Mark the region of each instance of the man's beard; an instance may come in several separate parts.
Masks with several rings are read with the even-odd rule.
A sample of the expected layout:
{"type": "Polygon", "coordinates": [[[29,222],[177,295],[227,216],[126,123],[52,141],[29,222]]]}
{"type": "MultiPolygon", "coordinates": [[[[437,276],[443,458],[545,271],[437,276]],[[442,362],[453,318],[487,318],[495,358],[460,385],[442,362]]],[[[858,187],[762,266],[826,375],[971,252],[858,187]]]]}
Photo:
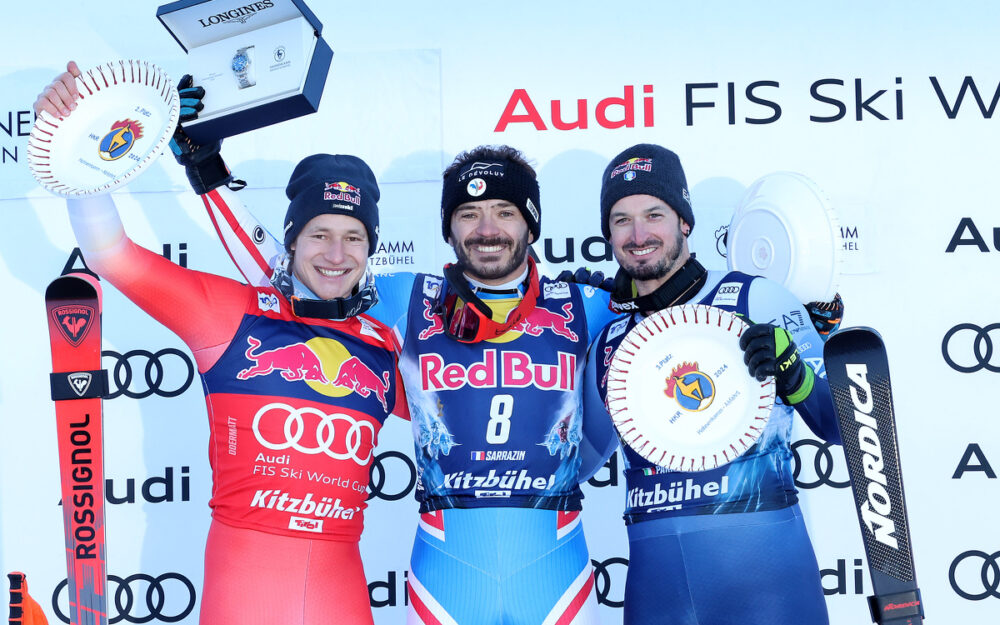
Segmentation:
{"type": "Polygon", "coordinates": [[[482,281],[503,279],[509,276],[525,262],[528,239],[527,231],[523,238],[515,243],[513,239],[505,237],[471,238],[453,247],[458,261],[466,274],[474,279],[482,281]],[[487,246],[494,245],[507,245],[512,252],[508,261],[501,264],[490,263],[489,265],[473,262],[467,249],[477,245],[487,246]]]}
{"type": "Polygon", "coordinates": [[[677,262],[682,251],[684,236],[682,232],[678,230],[672,246],[666,249],[666,254],[659,262],[652,264],[632,261],[626,254],[630,250],[654,245],[659,241],[651,240],[639,244],[623,246],[623,255],[627,259],[625,263],[619,258],[619,264],[633,280],[645,281],[662,279],[676,269],[677,262]]]}

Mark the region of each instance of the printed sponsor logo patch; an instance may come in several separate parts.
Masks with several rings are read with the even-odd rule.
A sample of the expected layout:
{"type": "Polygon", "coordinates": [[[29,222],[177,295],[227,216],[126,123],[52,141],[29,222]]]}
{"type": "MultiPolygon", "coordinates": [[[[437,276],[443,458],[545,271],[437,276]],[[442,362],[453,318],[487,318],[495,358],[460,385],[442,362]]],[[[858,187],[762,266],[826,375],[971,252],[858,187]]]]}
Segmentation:
{"type": "Polygon", "coordinates": [[[441,281],[439,278],[435,278],[425,275],[423,287],[423,293],[427,298],[436,299],[441,289],[441,281]]]}
{"type": "Polygon", "coordinates": [[[58,306],[52,310],[52,317],[62,336],[74,346],[79,346],[88,333],[96,316],[95,310],[92,306],[78,305],[58,306]]]}
{"type": "Polygon", "coordinates": [[[727,282],[720,285],[711,303],[712,306],[734,306],[737,304],[743,285],[741,282],[727,282]]]}
{"type": "Polygon", "coordinates": [[[264,292],[257,292],[258,302],[258,306],[261,311],[271,311],[276,313],[280,313],[280,306],[279,301],[276,295],[272,293],[264,292]]]}
{"type": "Polygon", "coordinates": [[[609,341],[624,333],[627,327],[629,319],[625,318],[615,322],[608,328],[607,339],[609,341]]]}
{"type": "Polygon", "coordinates": [[[547,299],[564,299],[569,298],[571,294],[569,285],[564,282],[556,282],[552,283],[546,283],[543,287],[544,297],[547,299]]]}
{"type": "Polygon", "coordinates": [[[322,533],[323,521],[319,520],[296,517],[292,516],[289,521],[288,529],[307,532],[322,533]]]}
{"type": "Polygon", "coordinates": [[[90,385],[93,376],[87,372],[70,373],[67,378],[72,389],[79,397],[83,397],[90,385]]]}

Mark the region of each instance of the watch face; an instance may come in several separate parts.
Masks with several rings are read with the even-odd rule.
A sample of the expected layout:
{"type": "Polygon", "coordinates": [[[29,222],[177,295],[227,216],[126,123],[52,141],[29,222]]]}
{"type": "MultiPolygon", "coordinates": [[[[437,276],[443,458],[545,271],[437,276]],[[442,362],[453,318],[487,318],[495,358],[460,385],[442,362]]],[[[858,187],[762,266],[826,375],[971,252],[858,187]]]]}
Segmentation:
{"type": "Polygon", "coordinates": [[[246,70],[249,64],[249,59],[246,54],[242,53],[233,57],[232,64],[232,68],[234,72],[241,72],[246,70]]]}

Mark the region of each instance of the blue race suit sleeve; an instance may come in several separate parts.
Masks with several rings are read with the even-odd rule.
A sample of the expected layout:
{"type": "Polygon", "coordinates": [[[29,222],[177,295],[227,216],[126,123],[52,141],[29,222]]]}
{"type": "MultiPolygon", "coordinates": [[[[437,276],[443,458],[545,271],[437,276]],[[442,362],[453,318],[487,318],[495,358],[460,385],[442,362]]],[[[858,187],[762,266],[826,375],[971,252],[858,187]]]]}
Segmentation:
{"type": "Polygon", "coordinates": [[[596,360],[595,340],[589,349],[584,379],[583,400],[583,412],[584,416],[582,438],[580,445],[581,464],[579,482],[582,483],[589,479],[605,464],[618,445],[618,438],[612,421],[599,392],[596,376],[597,369],[596,360]]]}
{"type": "Polygon", "coordinates": [[[584,306],[587,321],[588,333],[588,342],[592,344],[604,327],[619,316],[608,308],[610,293],[594,287],[574,284],[579,289],[584,306]]]}
{"type": "Polygon", "coordinates": [[[406,328],[409,300],[415,274],[407,272],[398,272],[400,273],[378,275],[374,278],[379,297],[379,303],[371,309],[368,314],[389,327],[396,328],[400,333],[406,328]]]}
{"type": "Polygon", "coordinates": [[[814,388],[807,398],[794,406],[795,409],[812,432],[825,441],[840,444],[841,438],[823,361],[823,340],[816,331],[802,304],[783,286],[764,278],[757,278],[751,283],[748,306],[751,323],[769,323],[786,329],[791,334],[803,361],[812,368],[815,375],[814,388]]]}

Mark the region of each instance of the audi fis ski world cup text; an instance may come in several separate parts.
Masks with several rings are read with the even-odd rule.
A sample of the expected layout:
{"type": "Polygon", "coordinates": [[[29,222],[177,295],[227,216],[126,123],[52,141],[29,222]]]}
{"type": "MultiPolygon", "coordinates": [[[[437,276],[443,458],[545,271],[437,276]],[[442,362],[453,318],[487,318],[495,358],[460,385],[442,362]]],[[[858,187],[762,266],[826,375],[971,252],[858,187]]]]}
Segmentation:
{"type": "MultiPolygon", "coordinates": [[[[534,95],[525,88],[514,88],[503,105],[493,131],[501,134],[513,128],[533,128],[536,132],[585,130],[594,126],[609,130],[660,127],[665,126],[656,114],[664,105],[660,104],[664,87],[654,94],[654,84],[643,84],[639,89],[634,85],[625,85],[618,91],[596,101],[567,94],[547,101],[534,89],[534,95]]],[[[776,80],[758,80],[747,82],[695,82],[671,85],[669,111],[684,110],[684,126],[699,124],[764,125],[777,123],[789,113],[782,105],[782,96],[790,87],[776,80]]],[[[809,94],[808,106],[803,110],[792,110],[792,116],[815,123],[904,121],[904,79],[898,75],[892,82],[858,78],[846,80],[834,77],[813,80],[807,87],[795,85],[809,94]]],[[[999,84],[991,99],[989,89],[982,89],[971,76],[965,76],[956,87],[956,79],[928,76],[927,82],[919,81],[920,89],[927,89],[935,96],[945,119],[954,120],[961,115],[991,119],[998,101],[999,84]]],[[[676,126],[680,119],[669,121],[676,126]]]]}

